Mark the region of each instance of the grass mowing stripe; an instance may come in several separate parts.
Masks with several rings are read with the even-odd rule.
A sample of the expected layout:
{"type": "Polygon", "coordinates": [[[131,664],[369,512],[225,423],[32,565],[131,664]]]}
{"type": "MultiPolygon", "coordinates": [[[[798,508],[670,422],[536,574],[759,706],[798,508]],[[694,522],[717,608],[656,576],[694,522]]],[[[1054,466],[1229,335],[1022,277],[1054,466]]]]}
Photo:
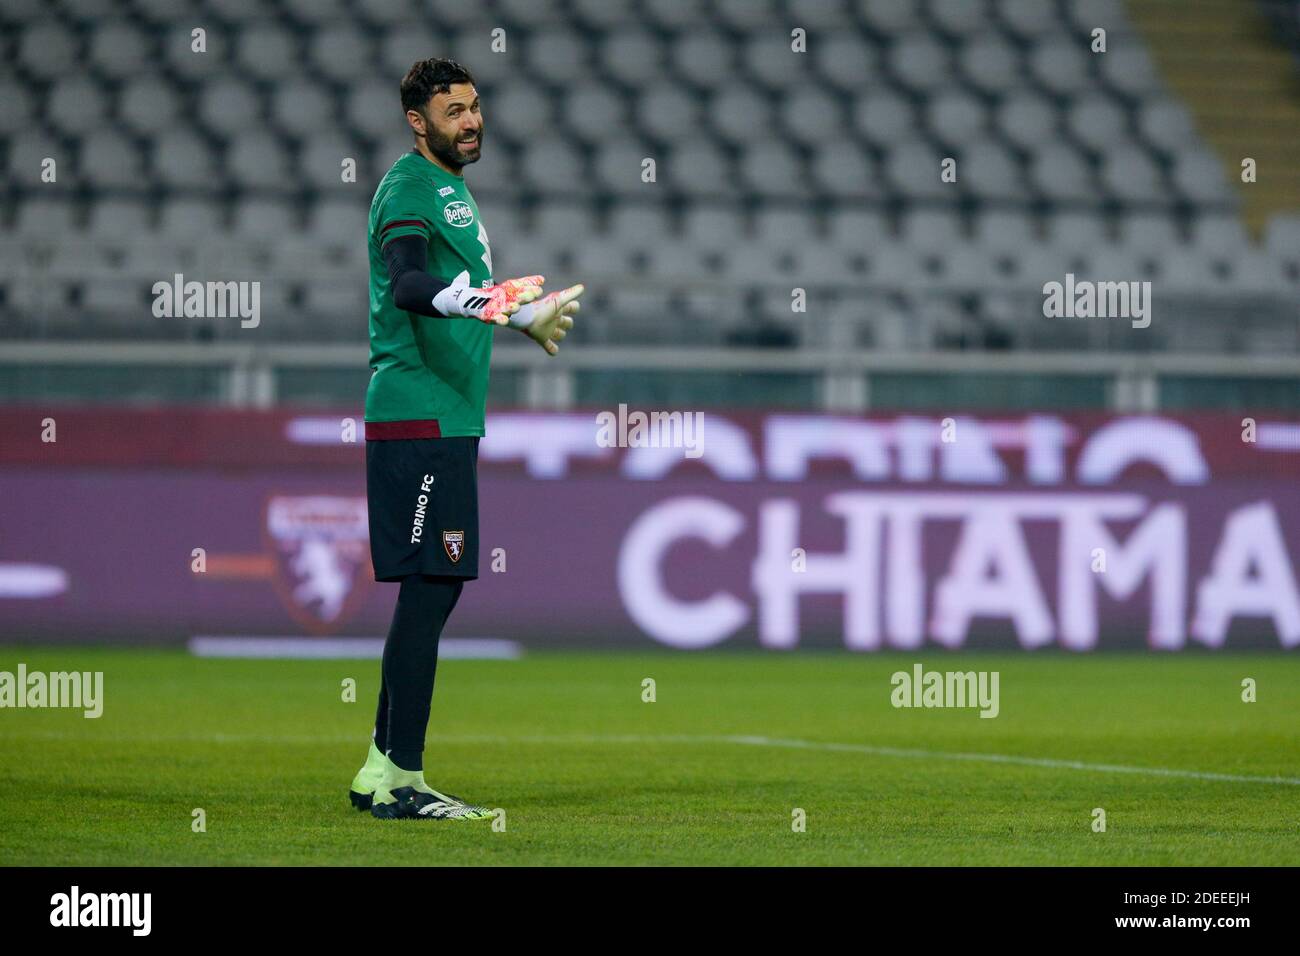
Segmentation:
{"type": "MultiPolygon", "coordinates": [[[[1120,773],[1225,782],[1300,786],[1300,778],[1230,774],[1220,772],[1110,764],[1019,755],[971,752],[962,753],[910,748],[777,738],[749,735],[534,735],[514,736],[474,734],[439,735],[436,740],[445,743],[542,744],[641,744],[645,743],[728,744],[851,753],[904,758],[980,762],[1101,773],[1120,773]]],[[[357,742],[356,735],[292,735],[218,734],[114,737],[115,742],[147,742],[263,743],[309,744],[357,742]]],[[[74,734],[55,732],[36,732],[19,736],[69,740],[74,734]]]]}

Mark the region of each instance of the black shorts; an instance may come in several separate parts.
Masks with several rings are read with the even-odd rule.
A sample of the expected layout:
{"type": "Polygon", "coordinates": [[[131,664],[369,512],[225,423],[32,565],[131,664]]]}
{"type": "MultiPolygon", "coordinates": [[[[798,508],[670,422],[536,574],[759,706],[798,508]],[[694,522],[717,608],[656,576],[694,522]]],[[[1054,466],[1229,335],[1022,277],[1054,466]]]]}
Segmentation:
{"type": "Polygon", "coordinates": [[[478,577],[477,437],[367,440],[367,493],[371,557],[376,581],[397,581],[411,574],[440,575],[472,579],[478,577]]]}

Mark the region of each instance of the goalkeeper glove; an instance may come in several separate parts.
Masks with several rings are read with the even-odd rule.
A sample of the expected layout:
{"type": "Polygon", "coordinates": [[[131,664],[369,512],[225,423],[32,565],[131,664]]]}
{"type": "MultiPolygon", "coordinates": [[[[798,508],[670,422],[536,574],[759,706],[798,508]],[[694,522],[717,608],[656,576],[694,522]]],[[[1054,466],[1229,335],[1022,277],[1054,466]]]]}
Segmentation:
{"type": "Polygon", "coordinates": [[[579,312],[580,304],[577,300],[586,288],[581,284],[577,284],[561,291],[549,293],[536,301],[526,303],[507,319],[508,324],[520,329],[553,356],[559,352],[559,342],[575,324],[571,316],[579,312]]]}
{"type": "Polygon", "coordinates": [[[489,324],[503,325],[518,311],[521,306],[532,301],[542,294],[543,276],[537,275],[507,280],[499,284],[480,289],[469,286],[469,274],[467,270],[459,274],[449,285],[434,296],[432,304],[444,316],[474,318],[489,324]]]}

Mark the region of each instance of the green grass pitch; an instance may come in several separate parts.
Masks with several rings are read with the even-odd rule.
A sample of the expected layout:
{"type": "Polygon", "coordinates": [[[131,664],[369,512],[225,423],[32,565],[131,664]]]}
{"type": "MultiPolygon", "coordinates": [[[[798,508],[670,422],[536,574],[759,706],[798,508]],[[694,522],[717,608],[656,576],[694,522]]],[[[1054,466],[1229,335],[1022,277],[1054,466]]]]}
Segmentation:
{"type": "Polygon", "coordinates": [[[0,710],[0,864],[83,865],[357,864],[362,865],[520,864],[1300,865],[1300,659],[1293,655],[833,654],[534,653],[517,661],[443,661],[424,763],[431,784],[506,811],[504,832],[485,822],[376,821],[349,808],[345,791],[366,750],[379,674],[376,661],[203,661],[175,651],[0,647],[0,670],[102,670],[106,709],[97,721],[66,710],[0,710]],[[916,661],[933,670],[999,670],[1001,714],[981,720],[973,710],[894,709],[889,676],[916,661]],[[1241,680],[1257,681],[1258,702],[1241,701],[1241,680]],[[1106,833],[1092,832],[1094,807],[1107,812],[1106,833]],[[191,831],[193,809],[206,811],[206,833],[191,831]],[[655,680],[656,702],[642,702],[643,679],[655,680]],[[346,678],[357,681],[357,702],[342,700],[346,678]],[[806,832],[791,828],[795,808],[806,811],[806,832]]]}

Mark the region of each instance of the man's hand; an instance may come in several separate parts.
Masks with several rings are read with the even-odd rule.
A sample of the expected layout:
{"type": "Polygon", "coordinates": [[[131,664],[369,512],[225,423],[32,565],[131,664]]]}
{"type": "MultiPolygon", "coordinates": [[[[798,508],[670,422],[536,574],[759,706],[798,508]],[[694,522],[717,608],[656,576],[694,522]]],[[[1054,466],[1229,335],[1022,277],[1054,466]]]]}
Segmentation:
{"type": "Polygon", "coordinates": [[[469,286],[469,271],[464,271],[433,299],[433,306],[442,314],[448,316],[474,318],[489,324],[504,325],[510,323],[510,317],[516,314],[522,306],[535,300],[542,294],[544,277],[537,275],[507,280],[499,284],[480,289],[469,286]]]}
{"type": "Polygon", "coordinates": [[[493,293],[493,301],[482,317],[483,321],[501,325],[508,324],[509,318],[518,312],[522,306],[533,301],[543,294],[544,278],[541,274],[514,279],[509,279],[484,291],[493,293]]]}
{"type": "Polygon", "coordinates": [[[574,325],[572,316],[578,312],[580,307],[578,300],[585,288],[581,283],[558,292],[548,293],[536,301],[524,304],[517,312],[507,320],[510,325],[518,327],[553,356],[559,352],[559,343],[574,325]]]}

